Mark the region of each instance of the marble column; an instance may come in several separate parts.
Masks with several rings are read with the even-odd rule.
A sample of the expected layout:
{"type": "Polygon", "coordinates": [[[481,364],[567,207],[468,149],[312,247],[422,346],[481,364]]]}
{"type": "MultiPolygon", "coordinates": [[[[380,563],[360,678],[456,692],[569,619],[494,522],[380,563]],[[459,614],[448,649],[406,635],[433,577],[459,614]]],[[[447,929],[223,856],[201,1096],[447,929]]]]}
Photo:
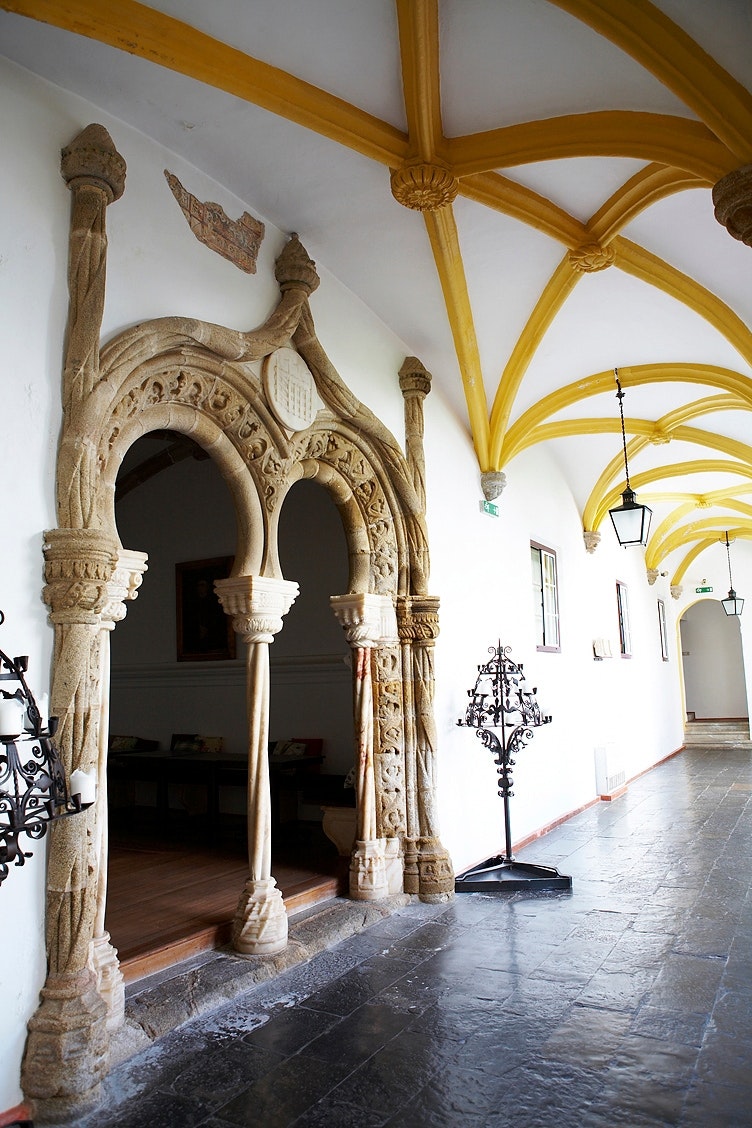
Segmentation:
{"type": "Polygon", "coordinates": [[[97,903],[89,963],[96,976],[97,989],[107,1008],[107,1027],[112,1031],[118,1029],[124,1022],[124,982],[117,955],[105,926],[108,862],[108,820],[107,766],[108,754],[110,698],[110,635],[115,626],[124,619],[127,609],[126,604],[136,598],[147,566],[147,555],[141,552],[120,550],[114,575],[107,586],[108,601],[101,615],[100,666],[100,720],[99,724],[96,817],[97,903]]]}
{"type": "Polygon", "coordinates": [[[331,596],[330,603],[353,651],[353,695],[356,748],[356,834],[350,866],[350,895],[356,900],[380,900],[390,895],[390,870],[393,860],[387,839],[377,837],[377,824],[374,761],[374,712],[372,670],[372,650],[385,641],[394,639],[397,633],[391,596],[365,593],[331,596]]]}
{"type": "Polygon", "coordinates": [[[238,903],[232,927],[232,942],[236,951],[245,955],[269,955],[283,950],[287,945],[288,923],[282,895],[271,873],[271,804],[268,751],[270,673],[269,668],[269,646],[281,628],[283,618],[298,595],[297,583],[274,578],[242,576],[216,581],[215,589],[225,611],[232,619],[234,629],[241,635],[247,647],[246,699],[248,722],[248,834],[249,876],[238,903]]]}

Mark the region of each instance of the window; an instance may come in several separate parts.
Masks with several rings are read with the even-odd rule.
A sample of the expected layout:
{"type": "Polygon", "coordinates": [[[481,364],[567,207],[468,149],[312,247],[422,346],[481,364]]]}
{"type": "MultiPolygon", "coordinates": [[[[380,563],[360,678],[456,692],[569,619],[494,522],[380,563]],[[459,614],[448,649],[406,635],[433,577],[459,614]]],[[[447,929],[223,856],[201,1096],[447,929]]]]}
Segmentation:
{"type": "Polygon", "coordinates": [[[657,599],[657,603],[659,627],[661,651],[662,661],[669,662],[667,634],[665,602],[661,599],[657,599]]]}
{"type": "Polygon", "coordinates": [[[617,581],[616,587],[619,628],[620,650],[622,657],[631,657],[632,652],[631,647],[627,593],[627,585],[617,581]]]}
{"type": "Polygon", "coordinates": [[[533,592],[535,614],[537,650],[557,651],[560,647],[556,555],[553,551],[535,543],[531,543],[531,557],[533,592]]]}

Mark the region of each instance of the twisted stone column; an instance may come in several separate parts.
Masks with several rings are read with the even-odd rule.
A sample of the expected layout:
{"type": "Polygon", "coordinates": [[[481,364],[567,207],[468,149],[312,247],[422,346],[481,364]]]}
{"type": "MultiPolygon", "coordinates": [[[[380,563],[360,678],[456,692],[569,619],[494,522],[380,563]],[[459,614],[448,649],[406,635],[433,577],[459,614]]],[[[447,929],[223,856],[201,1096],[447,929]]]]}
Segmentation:
{"type": "MultiPolygon", "coordinates": [[[[412,743],[406,746],[406,762],[409,766],[408,779],[413,790],[408,802],[408,831],[411,838],[417,837],[417,890],[422,900],[430,902],[448,900],[454,893],[454,875],[451,860],[440,840],[436,807],[436,791],[435,772],[437,752],[437,737],[433,706],[435,680],[434,675],[434,646],[438,631],[439,598],[428,596],[399,596],[397,602],[397,620],[400,640],[403,648],[403,680],[405,688],[405,712],[413,713],[414,723],[407,732],[412,743]]],[[[406,879],[414,883],[414,875],[406,859],[406,879]]]]}
{"type": "Polygon", "coordinates": [[[424,434],[424,420],[423,401],[430,391],[432,378],[430,374],[416,357],[407,357],[399,371],[399,381],[404,401],[406,456],[416,494],[422,511],[425,511],[426,496],[425,481],[426,474],[423,438],[424,434]]]}
{"type": "Polygon", "coordinates": [[[288,923],[281,892],[271,874],[271,802],[268,757],[269,704],[270,679],[269,666],[269,645],[282,626],[282,621],[297,596],[299,588],[296,583],[273,578],[241,576],[215,582],[215,589],[225,611],[232,619],[234,629],[242,636],[247,648],[246,700],[248,721],[248,833],[249,877],[239,900],[233,923],[232,940],[235,950],[245,955],[275,953],[287,947],[288,923]]]}
{"type": "Polygon", "coordinates": [[[353,692],[356,747],[356,833],[350,868],[350,895],[357,900],[379,900],[395,891],[394,883],[392,847],[387,848],[387,839],[377,837],[377,821],[374,764],[374,717],[371,651],[382,642],[395,636],[394,612],[391,596],[364,593],[330,597],[330,603],[353,651],[353,692]]]}
{"type": "MultiPolygon", "coordinates": [[[[97,977],[90,964],[90,949],[95,930],[99,889],[97,803],[86,811],[54,823],[50,829],[46,917],[48,974],[39,1009],[31,1019],[22,1073],[23,1090],[35,1103],[39,1121],[65,1119],[98,1099],[99,1086],[108,1066],[107,1009],[97,990],[97,977]]],[[[55,630],[54,670],[50,714],[60,719],[55,741],[68,779],[75,769],[99,771],[102,703],[102,620],[111,599],[110,585],[118,563],[118,542],[94,530],[59,529],[46,534],[44,595],[55,630]]]]}

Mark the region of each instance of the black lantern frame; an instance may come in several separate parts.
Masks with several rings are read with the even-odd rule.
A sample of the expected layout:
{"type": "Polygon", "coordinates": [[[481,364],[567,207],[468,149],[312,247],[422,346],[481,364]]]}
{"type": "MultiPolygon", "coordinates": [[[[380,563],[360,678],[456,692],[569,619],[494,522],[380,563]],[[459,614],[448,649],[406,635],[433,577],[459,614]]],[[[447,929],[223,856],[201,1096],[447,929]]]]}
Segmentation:
{"type": "Polygon", "coordinates": [[[536,697],[537,689],[527,690],[522,664],[512,660],[510,647],[503,647],[499,641],[496,647],[489,648],[490,659],[478,667],[478,676],[474,688],[467,691],[470,701],[464,717],[457,721],[457,725],[476,728],[476,735],[493,754],[498,776],[498,794],[503,798],[505,851],[503,855],[497,855],[457,876],[455,880],[455,892],[513,892],[525,890],[571,890],[573,880],[552,867],[515,861],[512,851],[510,809],[509,801],[512,794],[512,771],[516,762],[514,758],[533,737],[533,729],[551,723],[551,716],[542,714],[536,697]]]}
{"type": "Polygon", "coordinates": [[[622,493],[622,505],[612,508],[609,512],[619,544],[623,547],[638,545],[645,546],[647,543],[652,515],[652,511],[646,506],[637,503],[636,494],[631,488],[629,474],[623,406],[624,393],[618,375],[618,369],[614,369],[619,404],[625,473],[626,488],[622,493]]]}
{"type": "Polygon", "coordinates": [[[727,597],[720,601],[724,611],[727,616],[741,616],[744,604],[744,599],[739,597],[734,589],[731,570],[730,555],[730,546],[729,542],[728,531],[725,532],[725,545],[727,556],[730,589],[727,597]]]}

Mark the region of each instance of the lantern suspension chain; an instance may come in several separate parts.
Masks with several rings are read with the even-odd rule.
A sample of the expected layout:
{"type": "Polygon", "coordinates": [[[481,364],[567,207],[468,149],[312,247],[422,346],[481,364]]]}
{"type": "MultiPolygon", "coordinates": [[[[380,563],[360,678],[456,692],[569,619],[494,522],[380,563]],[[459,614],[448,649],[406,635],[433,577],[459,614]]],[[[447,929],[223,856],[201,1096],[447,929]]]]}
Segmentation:
{"type": "Polygon", "coordinates": [[[623,401],[625,393],[622,389],[618,373],[618,368],[614,368],[614,372],[617,389],[617,397],[619,404],[624,459],[626,486],[628,490],[631,490],[628,465],[625,426],[623,407],[623,401]]]}

